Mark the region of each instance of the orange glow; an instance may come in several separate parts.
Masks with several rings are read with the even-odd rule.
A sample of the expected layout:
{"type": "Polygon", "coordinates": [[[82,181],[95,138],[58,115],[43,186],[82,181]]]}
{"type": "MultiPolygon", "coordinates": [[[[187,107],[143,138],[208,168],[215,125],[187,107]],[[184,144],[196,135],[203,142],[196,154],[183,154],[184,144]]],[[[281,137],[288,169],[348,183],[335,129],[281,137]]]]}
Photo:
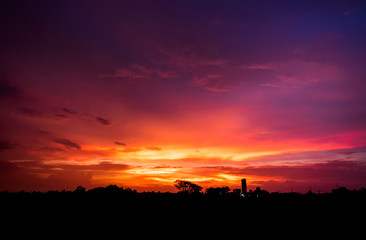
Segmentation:
{"type": "Polygon", "coordinates": [[[366,148],[366,113],[365,54],[366,2],[334,4],[329,1],[296,1],[292,4],[268,1],[270,5],[256,1],[232,1],[208,5],[203,1],[157,1],[142,0],[143,4],[133,1],[102,1],[95,5],[81,0],[74,6],[63,1],[34,2],[22,5],[23,14],[19,14],[19,5],[6,1],[2,19],[5,24],[2,28],[1,48],[6,64],[0,67],[0,190],[36,190],[65,189],[72,190],[81,185],[88,189],[111,184],[134,188],[138,190],[175,191],[174,180],[187,179],[205,188],[219,186],[240,187],[240,178],[247,178],[249,189],[259,186],[275,191],[319,189],[331,189],[334,183],[354,188],[366,187],[366,168],[364,163],[366,148]],[[308,9],[325,13],[315,17],[309,16],[308,9]],[[195,8],[188,19],[186,12],[195,8]]]}

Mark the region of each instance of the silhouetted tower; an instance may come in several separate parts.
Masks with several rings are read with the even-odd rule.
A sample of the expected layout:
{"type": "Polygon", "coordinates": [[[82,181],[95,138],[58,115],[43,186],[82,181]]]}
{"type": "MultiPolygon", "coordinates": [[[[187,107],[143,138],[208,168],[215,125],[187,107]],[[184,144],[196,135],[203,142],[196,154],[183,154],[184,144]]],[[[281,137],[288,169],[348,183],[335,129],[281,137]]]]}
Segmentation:
{"type": "Polygon", "coordinates": [[[246,179],[242,179],[241,181],[242,189],[242,193],[245,198],[247,195],[247,188],[246,179]]]}

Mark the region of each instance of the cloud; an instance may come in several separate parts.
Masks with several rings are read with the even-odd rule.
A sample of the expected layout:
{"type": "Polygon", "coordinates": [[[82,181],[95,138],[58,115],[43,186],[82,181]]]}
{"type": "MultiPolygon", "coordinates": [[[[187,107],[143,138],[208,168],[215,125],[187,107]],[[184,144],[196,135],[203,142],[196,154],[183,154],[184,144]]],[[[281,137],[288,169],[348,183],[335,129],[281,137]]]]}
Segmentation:
{"type": "MultiPolygon", "coordinates": [[[[180,39],[182,40],[177,40],[165,45],[151,43],[151,59],[157,66],[168,66],[182,72],[190,74],[192,77],[190,80],[192,85],[212,92],[224,92],[229,90],[238,83],[238,78],[232,76],[231,72],[236,71],[229,65],[230,61],[218,56],[216,52],[216,47],[210,44],[206,44],[196,39],[180,39]]],[[[156,73],[162,78],[177,77],[172,71],[162,72],[156,69],[156,73]]]]}
{"type": "Polygon", "coordinates": [[[66,115],[62,114],[55,114],[55,117],[62,118],[68,118],[66,115]]]}
{"type": "Polygon", "coordinates": [[[94,116],[90,114],[85,114],[83,115],[94,119],[99,123],[103,125],[111,125],[111,121],[106,119],[102,117],[96,116],[94,116]]]}
{"type": "Polygon", "coordinates": [[[100,124],[105,125],[111,125],[111,121],[101,117],[95,117],[95,118],[100,124]]]}
{"type": "Polygon", "coordinates": [[[57,168],[61,169],[65,171],[72,171],[77,172],[75,171],[82,172],[89,171],[93,174],[105,171],[121,171],[126,170],[131,168],[131,166],[126,164],[120,163],[114,163],[111,161],[102,161],[96,164],[75,165],[67,164],[54,164],[42,165],[39,167],[57,168]]]}
{"type": "Polygon", "coordinates": [[[176,78],[177,76],[175,72],[173,71],[169,71],[158,69],[154,70],[154,72],[161,78],[176,78]]]}
{"type": "Polygon", "coordinates": [[[41,148],[42,151],[53,152],[63,152],[64,150],[60,148],[54,147],[50,147],[46,146],[41,148]]]}
{"type": "Polygon", "coordinates": [[[159,151],[163,150],[159,147],[152,146],[150,147],[146,147],[146,149],[147,149],[155,151],[159,151]]]}
{"type": "Polygon", "coordinates": [[[206,74],[208,75],[197,77],[199,76],[194,76],[193,78],[193,82],[195,86],[201,87],[212,92],[226,92],[230,89],[228,87],[223,84],[222,77],[224,76],[220,75],[212,74],[206,74]]]}
{"type": "MultiPolygon", "coordinates": [[[[86,116],[94,119],[99,123],[103,125],[111,125],[111,121],[102,117],[96,116],[94,116],[90,114],[79,114],[78,112],[68,108],[62,108],[62,111],[70,115],[75,115],[86,116]]],[[[55,116],[62,118],[67,118],[67,116],[63,114],[58,114],[55,116]]]]}
{"type": "MultiPolygon", "coordinates": [[[[102,117],[96,116],[94,116],[90,114],[79,114],[78,112],[68,108],[62,108],[62,111],[68,114],[76,115],[80,115],[89,117],[94,119],[98,122],[103,125],[111,125],[111,121],[102,117]]],[[[68,117],[63,114],[58,114],[55,116],[62,118],[66,118],[68,117]]]]}
{"type": "Polygon", "coordinates": [[[199,88],[212,92],[229,92],[244,86],[260,84],[265,79],[271,79],[274,70],[276,70],[275,66],[271,64],[259,64],[243,65],[237,60],[233,60],[223,57],[219,52],[219,47],[211,43],[207,44],[195,39],[189,39],[187,40],[177,40],[165,45],[156,44],[152,43],[151,52],[151,59],[156,65],[163,66],[169,66],[191,75],[191,84],[199,88]]]}
{"type": "Polygon", "coordinates": [[[192,69],[193,81],[193,85],[212,92],[225,92],[232,91],[241,87],[246,86],[253,85],[253,78],[254,80],[257,74],[262,75],[264,71],[256,72],[258,71],[253,72],[245,71],[238,66],[233,65],[229,66],[221,65],[223,66],[213,66],[199,67],[192,69]]]}
{"type": "Polygon", "coordinates": [[[153,71],[150,69],[142,65],[136,64],[132,64],[128,67],[124,68],[117,68],[113,74],[102,74],[101,77],[121,78],[139,79],[140,78],[149,78],[151,75],[153,71]]]}
{"type": "Polygon", "coordinates": [[[219,173],[238,175],[245,177],[248,176],[256,178],[275,179],[283,181],[294,181],[307,182],[309,185],[315,182],[322,183],[337,183],[347,185],[351,184],[356,185],[364,185],[366,182],[366,163],[355,161],[332,160],[321,163],[300,164],[295,166],[277,165],[252,166],[244,167],[211,166],[206,167],[202,167],[202,171],[210,174],[219,173]]]}
{"type": "Polygon", "coordinates": [[[62,108],[62,112],[63,111],[68,114],[77,114],[77,112],[73,110],[66,108],[62,108]]]}
{"type": "Polygon", "coordinates": [[[141,148],[135,147],[128,147],[130,148],[126,148],[120,152],[128,153],[133,152],[138,152],[142,150],[141,148]]]}
{"type": "Polygon", "coordinates": [[[216,52],[216,47],[211,44],[207,44],[207,42],[203,42],[196,39],[181,39],[169,43],[169,44],[164,45],[152,43],[152,50],[154,50],[152,57],[152,60],[160,65],[164,65],[177,66],[185,69],[190,70],[201,67],[216,66],[216,67],[223,66],[227,66],[229,63],[229,61],[218,56],[216,52]]]}
{"type": "Polygon", "coordinates": [[[218,52],[219,48],[214,44],[206,44],[195,39],[178,40],[166,45],[153,44],[152,48],[154,52],[151,57],[153,62],[158,65],[163,66],[169,66],[191,75],[191,84],[199,88],[212,92],[229,92],[245,86],[245,87],[258,85],[268,79],[273,79],[276,68],[275,64],[256,64],[244,65],[237,60],[233,60],[224,57],[218,52]]]}
{"type": "Polygon", "coordinates": [[[276,68],[274,66],[270,65],[265,65],[255,64],[251,64],[249,65],[243,65],[239,68],[253,70],[275,70],[276,68]]]}
{"type": "Polygon", "coordinates": [[[78,146],[78,144],[67,139],[55,139],[54,142],[57,143],[64,145],[64,146],[80,150],[81,148],[79,144],[78,146]]]}
{"type": "Polygon", "coordinates": [[[264,82],[260,83],[260,86],[277,88],[289,88],[306,87],[318,83],[324,84],[336,81],[340,79],[343,75],[339,67],[322,62],[294,59],[276,63],[268,66],[270,68],[266,69],[266,65],[253,65],[247,66],[247,69],[255,69],[260,70],[263,66],[263,70],[271,70],[271,77],[264,82]]]}
{"type": "Polygon", "coordinates": [[[118,171],[130,169],[130,166],[126,164],[112,163],[113,162],[103,161],[96,165],[90,165],[85,168],[97,170],[113,170],[118,171]]]}
{"type": "Polygon", "coordinates": [[[150,67],[138,64],[131,64],[130,66],[123,68],[119,68],[115,69],[115,72],[111,74],[102,74],[99,76],[103,78],[107,77],[116,78],[137,79],[149,79],[157,76],[158,77],[163,79],[170,78],[176,78],[177,76],[176,72],[171,70],[166,70],[164,69],[160,66],[150,67]]]}
{"type": "Polygon", "coordinates": [[[161,164],[152,168],[158,169],[161,168],[169,168],[167,169],[174,168],[183,168],[180,166],[172,166],[164,164],[161,164]]]}
{"type": "Polygon", "coordinates": [[[120,143],[122,142],[115,141],[114,143],[117,145],[126,146],[126,144],[124,143],[120,143]]]}

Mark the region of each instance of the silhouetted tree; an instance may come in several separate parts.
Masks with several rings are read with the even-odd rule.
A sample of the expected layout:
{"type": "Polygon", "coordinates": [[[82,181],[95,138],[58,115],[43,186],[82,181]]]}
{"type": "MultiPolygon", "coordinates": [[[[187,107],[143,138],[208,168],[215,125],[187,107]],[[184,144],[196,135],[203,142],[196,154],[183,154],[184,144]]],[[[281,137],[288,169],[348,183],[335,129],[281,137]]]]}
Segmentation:
{"type": "Polygon", "coordinates": [[[180,180],[176,180],[174,184],[175,187],[179,189],[179,191],[183,192],[187,192],[188,190],[188,189],[190,182],[188,181],[180,180]]]}
{"type": "Polygon", "coordinates": [[[77,186],[77,188],[73,191],[79,193],[84,193],[86,190],[86,188],[81,186],[77,186]]]}
{"type": "Polygon", "coordinates": [[[174,184],[174,186],[178,188],[181,192],[187,192],[191,194],[192,193],[197,193],[201,191],[202,189],[202,187],[189,181],[181,180],[176,180],[174,184]]]}
{"type": "Polygon", "coordinates": [[[191,182],[189,189],[188,188],[189,193],[196,193],[201,192],[202,188],[202,187],[196,184],[192,183],[191,182]]]}
{"type": "Polygon", "coordinates": [[[117,193],[123,191],[123,187],[120,188],[116,185],[110,185],[108,186],[104,189],[108,192],[113,193],[117,193]]]}

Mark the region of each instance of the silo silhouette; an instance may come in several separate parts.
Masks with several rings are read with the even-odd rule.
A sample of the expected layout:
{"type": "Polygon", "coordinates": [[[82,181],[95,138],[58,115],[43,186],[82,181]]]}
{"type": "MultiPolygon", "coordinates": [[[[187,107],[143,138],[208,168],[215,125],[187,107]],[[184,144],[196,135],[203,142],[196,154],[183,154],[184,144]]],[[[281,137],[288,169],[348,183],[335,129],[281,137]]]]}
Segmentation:
{"type": "Polygon", "coordinates": [[[241,181],[242,187],[242,194],[245,196],[247,196],[247,188],[246,179],[242,179],[241,181]]]}

